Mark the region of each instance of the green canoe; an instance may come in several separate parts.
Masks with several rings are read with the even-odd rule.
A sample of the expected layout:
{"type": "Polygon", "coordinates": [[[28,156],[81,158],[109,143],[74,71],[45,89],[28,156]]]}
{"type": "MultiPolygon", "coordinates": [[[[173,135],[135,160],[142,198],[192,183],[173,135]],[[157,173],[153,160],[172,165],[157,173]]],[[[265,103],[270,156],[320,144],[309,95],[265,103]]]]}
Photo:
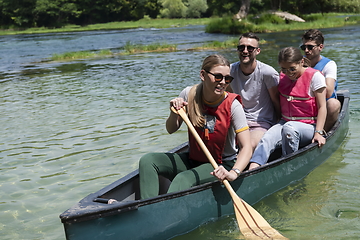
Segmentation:
{"type": "MultiPolygon", "coordinates": [[[[159,196],[149,199],[139,200],[139,179],[137,170],[94,193],[89,195],[59,216],[64,226],[66,238],[70,240],[90,239],[99,239],[103,240],[112,239],[127,239],[131,240],[142,239],[168,239],[188,232],[209,221],[228,215],[234,214],[233,204],[230,196],[225,188],[218,181],[197,186],[187,190],[169,194],[165,194],[169,181],[164,178],[160,179],[161,192],[159,196]]],[[[327,142],[322,148],[318,148],[316,143],[307,146],[285,157],[277,158],[273,156],[273,160],[257,169],[243,172],[237,180],[231,183],[237,194],[247,202],[252,205],[269,195],[304,177],[321,164],[335,152],[347,135],[349,119],[349,107],[350,95],[348,90],[338,92],[338,97],[342,104],[342,108],[338,120],[328,133],[327,142]]],[[[187,150],[187,143],[185,143],[169,152],[179,152],[187,150]]]]}

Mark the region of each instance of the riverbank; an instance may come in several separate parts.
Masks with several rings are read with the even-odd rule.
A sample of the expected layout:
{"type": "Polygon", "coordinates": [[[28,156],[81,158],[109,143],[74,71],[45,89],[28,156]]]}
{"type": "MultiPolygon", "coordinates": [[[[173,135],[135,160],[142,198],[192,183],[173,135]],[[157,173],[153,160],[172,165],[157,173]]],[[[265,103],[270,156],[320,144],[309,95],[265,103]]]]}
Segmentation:
{"type": "MultiPolygon", "coordinates": [[[[133,44],[128,41],[123,48],[113,51],[114,50],[104,49],[96,51],[85,51],[71,52],[67,52],[60,54],[53,54],[51,59],[45,61],[45,62],[52,61],[67,61],[83,59],[96,58],[101,58],[112,57],[118,55],[127,55],[139,53],[154,52],[173,52],[178,51],[176,44],[158,43],[151,44],[147,45],[143,45],[133,44]]],[[[214,41],[205,43],[199,46],[197,46],[184,50],[189,51],[199,51],[212,49],[213,50],[228,49],[235,48],[238,41],[238,37],[231,37],[224,41],[214,41]]],[[[262,39],[261,43],[263,44],[266,42],[262,39]]]]}
{"type": "Polygon", "coordinates": [[[294,30],[303,30],[315,28],[319,29],[324,28],[331,28],[360,24],[360,15],[341,13],[328,13],[322,14],[320,13],[304,15],[300,17],[306,22],[293,21],[281,17],[274,14],[266,13],[258,15],[249,15],[247,18],[240,21],[231,17],[227,17],[214,19],[206,26],[206,32],[213,33],[236,34],[240,34],[246,32],[264,33],[275,32],[282,32],[294,30]]]}
{"type": "Polygon", "coordinates": [[[97,58],[102,58],[109,57],[117,55],[127,55],[139,53],[152,52],[172,52],[177,50],[177,44],[157,43],[146,45],[142,45],[134,44],[127,42],[125,46],[121,49],[117,51],[112,51],[108,49],[104,49],[97,51],[90,51],[68,52],[60,54],[53,54],[50,60],[53,61],[63,61],[80,59],[97,58]]]}
{"type": "Polygon", "coordinates": [[[0,35],[5,35],[28,34],[48,33],[69,32],[91,31],[106,30],[116,30],[142,28],[164,28],[181,27],[189,25],[206,25],[212,20],[209,18],[185,19],[153,19],[145,18],[137,21],[119,22],[114,22],[98,24],[93,24],[84,26],[74,25],[69,25],[59,28],[38,28],[20,29],[0,30],[0,35]]]}
{"type": "Polygon", "coordinates": [[[119,22],[114,22],[82,26],[76,25],[69,25],[59,28],[37,28],[0,30],[0,35],[33,34],[49,33],[68,32],[93,31],[104,30],[116,30],[142,28],[162,28],[183,27],[189,25],[205,25],[207,26],[205,31],[209,33],[235,33],[247,31],[258,32],[277,32],[293,30],[299,30],[313,28],[330,28],[356,24],[360,24],[360,16],[358,15],[343,13],[317,13],[300,16],[306,20],[306,22],[299,22],[287,21],[280,18],[272,17],[270,19],[268,14],[256,15],[249,15],[246,20],[240,21],[235,20],[231,17],[217,18],[176,19],[155,19],[145,18],[137,21],[119,22]]]}

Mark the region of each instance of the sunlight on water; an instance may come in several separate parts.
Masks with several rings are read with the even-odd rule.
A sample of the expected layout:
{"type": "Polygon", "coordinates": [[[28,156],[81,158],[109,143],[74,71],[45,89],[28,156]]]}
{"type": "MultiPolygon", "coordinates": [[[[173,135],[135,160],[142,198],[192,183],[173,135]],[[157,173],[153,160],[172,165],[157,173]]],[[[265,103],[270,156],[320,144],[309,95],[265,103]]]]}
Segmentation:
{"type": "MultiPolygon", "coordinates": [[[[0,41],[4,44],[0,49],[2,56],[12,55],[18,49],[19,56],[13,56],[13,63],[3,56],[0,60],[0,106],[2,127],[0,131],[0,194],[0,223],[1,239],[64,239],[64,231],[58,216],[85,196],[98,190],[136,169],[140,157],[148,152],[169,150],[187,140],[186,127],[182,127],[180,131],[172,135],[167,134],[164,123],[169,113],[168,102],[185,87],[199,82],[199,70],[203,59],[213,51],[181,51],[170,53],[151,53],[91,60],[59,63],[39,63],[54,52],[79,50],[105,47],[118,48],[129,36],[125,31],[83,33],[3,37],[0,41]],[[35,41],[40,41],[39,45],[29,46],[35,41]]],[[[359,189],[358,184],[359,154],[358,141],[360,133],[357,127],[360,120],[359,77],[359,35],[358,27],[325,30],[329,37],[326,53],[338,62],[340,86],[351,90],[351,112],[350,132],[346,140],[332,157],[303,180],[288,187],[256,204],[255,208],[268,220],[271,225],[292,239],[327,239],[333,236],[339,240],[341,236],[354,237],[359,235],[358,225],[359,215],[359,189]],[[344,34],[350,35],[354,38],[343,38],[344,34]]],[[[171,36],[175,43],[190,45],[212,40],[224,40],[230,36],[203,33],[203,28],[161,30],[154,32],[132,30],[132,37],[143,43],[150,38],[154,41],[171,36]]],[[[174,239],[243,239],[232,215],[204,225],[188,234],[174,239]]],[[[276,55],[280,47],[299,44],[296,40],[284,40],[284,33],[263,34],[270,42],[264,46],[259,58],[277,68],[276,55]]],[[[221,52],[233,62],[237,60],[236,51],[221,52]]],[[[291,32],[294,38],[300,36],[301,32],[291,32]]]]}

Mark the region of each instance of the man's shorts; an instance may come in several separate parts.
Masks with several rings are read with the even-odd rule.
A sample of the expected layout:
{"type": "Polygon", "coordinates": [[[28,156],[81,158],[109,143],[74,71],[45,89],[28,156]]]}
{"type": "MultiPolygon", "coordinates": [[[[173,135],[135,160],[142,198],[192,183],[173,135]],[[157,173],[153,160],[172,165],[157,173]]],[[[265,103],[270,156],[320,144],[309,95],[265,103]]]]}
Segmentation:
{"type": "Polygon", "coordinates": [[[266,132],[272,125],[270,123],[266,122],[261,122],[247,121],[248,127],[249,125],[249,130],[252,131],[261,131],[266,132]]]}

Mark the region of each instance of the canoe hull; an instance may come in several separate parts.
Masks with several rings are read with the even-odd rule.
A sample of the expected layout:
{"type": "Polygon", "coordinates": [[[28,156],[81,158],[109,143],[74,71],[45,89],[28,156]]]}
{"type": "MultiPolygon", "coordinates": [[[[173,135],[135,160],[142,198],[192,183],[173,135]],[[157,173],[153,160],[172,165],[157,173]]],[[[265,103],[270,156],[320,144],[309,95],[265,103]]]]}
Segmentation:
{"type": "MultiPolygon", "coordinates": [[[[71,240],[88,239],[168,239],[189,232],[204,223],[227,215],[234,214],[232,200],[226,189],[218,182],[208,183],[188,190],[170,194],[164,194],[154,198],[145,200],[138,200],[138,171],[134,172],[99,191],[86,197],[76,205],[59,216],[64,224],[66,238],[71,240]],[[106,204],[93,201],[97,198],[115,199],[120,202],[113,204],[106,204]]],[[[316,144],[311,144],[292,154],[269,163],[256,170],[244,172],[236,181],[231,183],[236,193],[248,203],[252,205],[269,195],[303,178],[332,155],[341,144],[348,132],[349,112],[348,113],[349,97],[348,90],[340,94],[343,98],[343,107],[338,121],[330,132],[326,143],[322,148],[318,148],[316,144]]]]}

